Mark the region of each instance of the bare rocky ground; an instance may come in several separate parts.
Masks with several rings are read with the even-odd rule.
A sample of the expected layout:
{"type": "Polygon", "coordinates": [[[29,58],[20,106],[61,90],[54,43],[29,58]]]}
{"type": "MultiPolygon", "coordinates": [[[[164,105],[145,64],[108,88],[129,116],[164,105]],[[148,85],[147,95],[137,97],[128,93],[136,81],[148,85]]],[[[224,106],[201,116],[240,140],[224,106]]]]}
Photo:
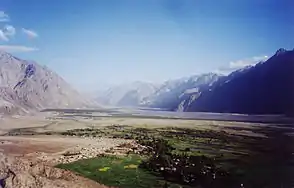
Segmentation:
{"type": "Polygon", "coordinates": [[[101,188],[106,187],[95,182],[84,178],[71,172],[53,167],[59,163],[66,163],[82,159],[90,158],[105,153],[105,151],[111,148],[115,148],[124,143],[131,142],[126,140],[101,138],[97,139],[71,138],[51,136],[32,137],[8,136],[2,136],[0,139],[0,171],[1,179],[8,177],[6,180],[6,186],[1,185],[6,188],[52,188],[56,187],[69,188],[79,188],[83,187],[92,188],[101,188]],[[10,169],[12,173],[9,173],[10,169]]]}

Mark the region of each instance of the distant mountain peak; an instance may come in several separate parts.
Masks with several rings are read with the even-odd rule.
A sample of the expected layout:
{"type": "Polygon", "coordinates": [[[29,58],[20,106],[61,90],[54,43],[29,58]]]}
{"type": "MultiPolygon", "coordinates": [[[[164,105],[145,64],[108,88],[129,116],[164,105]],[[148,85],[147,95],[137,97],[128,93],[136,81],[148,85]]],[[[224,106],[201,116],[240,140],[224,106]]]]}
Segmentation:
{"type": "Polygon", "coordinates": [[[105,91],[102,91],[97,95],[96,100],[98,102],[105,105],[116,106],[137,106],[142,99],[150,95],[156,91],[158,86],[155,84],[147,82],[139,81],[134,81],[134,82],[122,84],[120,85],[115,85],[109,88],[105,91]]]}

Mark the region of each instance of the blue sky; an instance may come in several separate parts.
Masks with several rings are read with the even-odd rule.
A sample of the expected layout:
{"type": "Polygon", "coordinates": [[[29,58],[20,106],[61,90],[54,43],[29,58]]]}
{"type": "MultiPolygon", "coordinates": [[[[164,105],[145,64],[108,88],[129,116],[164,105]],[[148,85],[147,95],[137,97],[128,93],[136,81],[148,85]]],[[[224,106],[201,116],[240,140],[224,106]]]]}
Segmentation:
{"type": "Polygon", "coordinates": [[[271,55],[280,47],[294,49],[294,20],[293,11],[294,3],[289,0],[171,0],[62,0],[58,1],[46,0],[0,0],[0,49],[10,51],[17,56],[27,59],[34,60],[49,67],[58,73],[78,89],[97,89],[104,84],[123,83],[137,80],[154,82],[217,70],[221,68],[239,67],[271,55]]]}

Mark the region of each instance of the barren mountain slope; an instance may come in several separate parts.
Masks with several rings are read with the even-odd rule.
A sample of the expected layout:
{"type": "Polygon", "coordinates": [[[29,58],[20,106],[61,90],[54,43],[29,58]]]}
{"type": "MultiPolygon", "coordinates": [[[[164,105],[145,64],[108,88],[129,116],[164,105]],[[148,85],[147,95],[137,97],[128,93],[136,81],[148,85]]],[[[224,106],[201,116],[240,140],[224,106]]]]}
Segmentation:
{"type": "Polygon", "coordinates": [[[60,108],[81,107],[90,103],[85,100],[85,99],[58,75],[47,68],[36,63],[19,59],[6,52],[0,52],[0,112],[14,113],[16,110],[18,113],[25,112],[32,110],[39,110],[45,108],[60,108]]]}

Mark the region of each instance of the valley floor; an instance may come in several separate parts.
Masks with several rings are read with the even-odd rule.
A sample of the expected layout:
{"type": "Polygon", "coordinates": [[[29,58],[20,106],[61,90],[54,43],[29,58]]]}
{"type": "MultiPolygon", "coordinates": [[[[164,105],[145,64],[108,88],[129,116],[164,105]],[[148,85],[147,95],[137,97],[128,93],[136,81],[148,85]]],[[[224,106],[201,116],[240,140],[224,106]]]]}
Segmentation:
{"type": "MultiPolygon", "coordinates": [[[[0,121],[0,153],[0,175],[5,176],[7,169],[11,169],[17,177],[10,176],[7,180],[7,187],[19,188],[26,187],[101,187],[105,187],[93,181],[82,177],[72,172],[54,167],[55,165],[63,163],[68,164],[80,160],[97,157],[103,154],[122,155],[129,151],[125,146],[129,144],[133,147],[139,147],[137,143],[138,137],[158,137],[166,139],[176,148],[175,152],[179,153],[189,148],[189,155],[203,155],[216,158],[219,166],[239,172],[238,181],[248,187],[292,187],[294,177],[294,136],[294,126],[283,124],[271,124],[202,120],[167,119],[124,117],[101,117],[94,119],[83,118],[78,116],[66,117],[56,115],[45,116],[41,113],[39,116],[29,117],[3,117],[0,121]]],[[[99,171],[95,171],[94,177],[99,177],[99,171]]],[[[88,175],[80,174],[86,177],[88,175]]]]}

